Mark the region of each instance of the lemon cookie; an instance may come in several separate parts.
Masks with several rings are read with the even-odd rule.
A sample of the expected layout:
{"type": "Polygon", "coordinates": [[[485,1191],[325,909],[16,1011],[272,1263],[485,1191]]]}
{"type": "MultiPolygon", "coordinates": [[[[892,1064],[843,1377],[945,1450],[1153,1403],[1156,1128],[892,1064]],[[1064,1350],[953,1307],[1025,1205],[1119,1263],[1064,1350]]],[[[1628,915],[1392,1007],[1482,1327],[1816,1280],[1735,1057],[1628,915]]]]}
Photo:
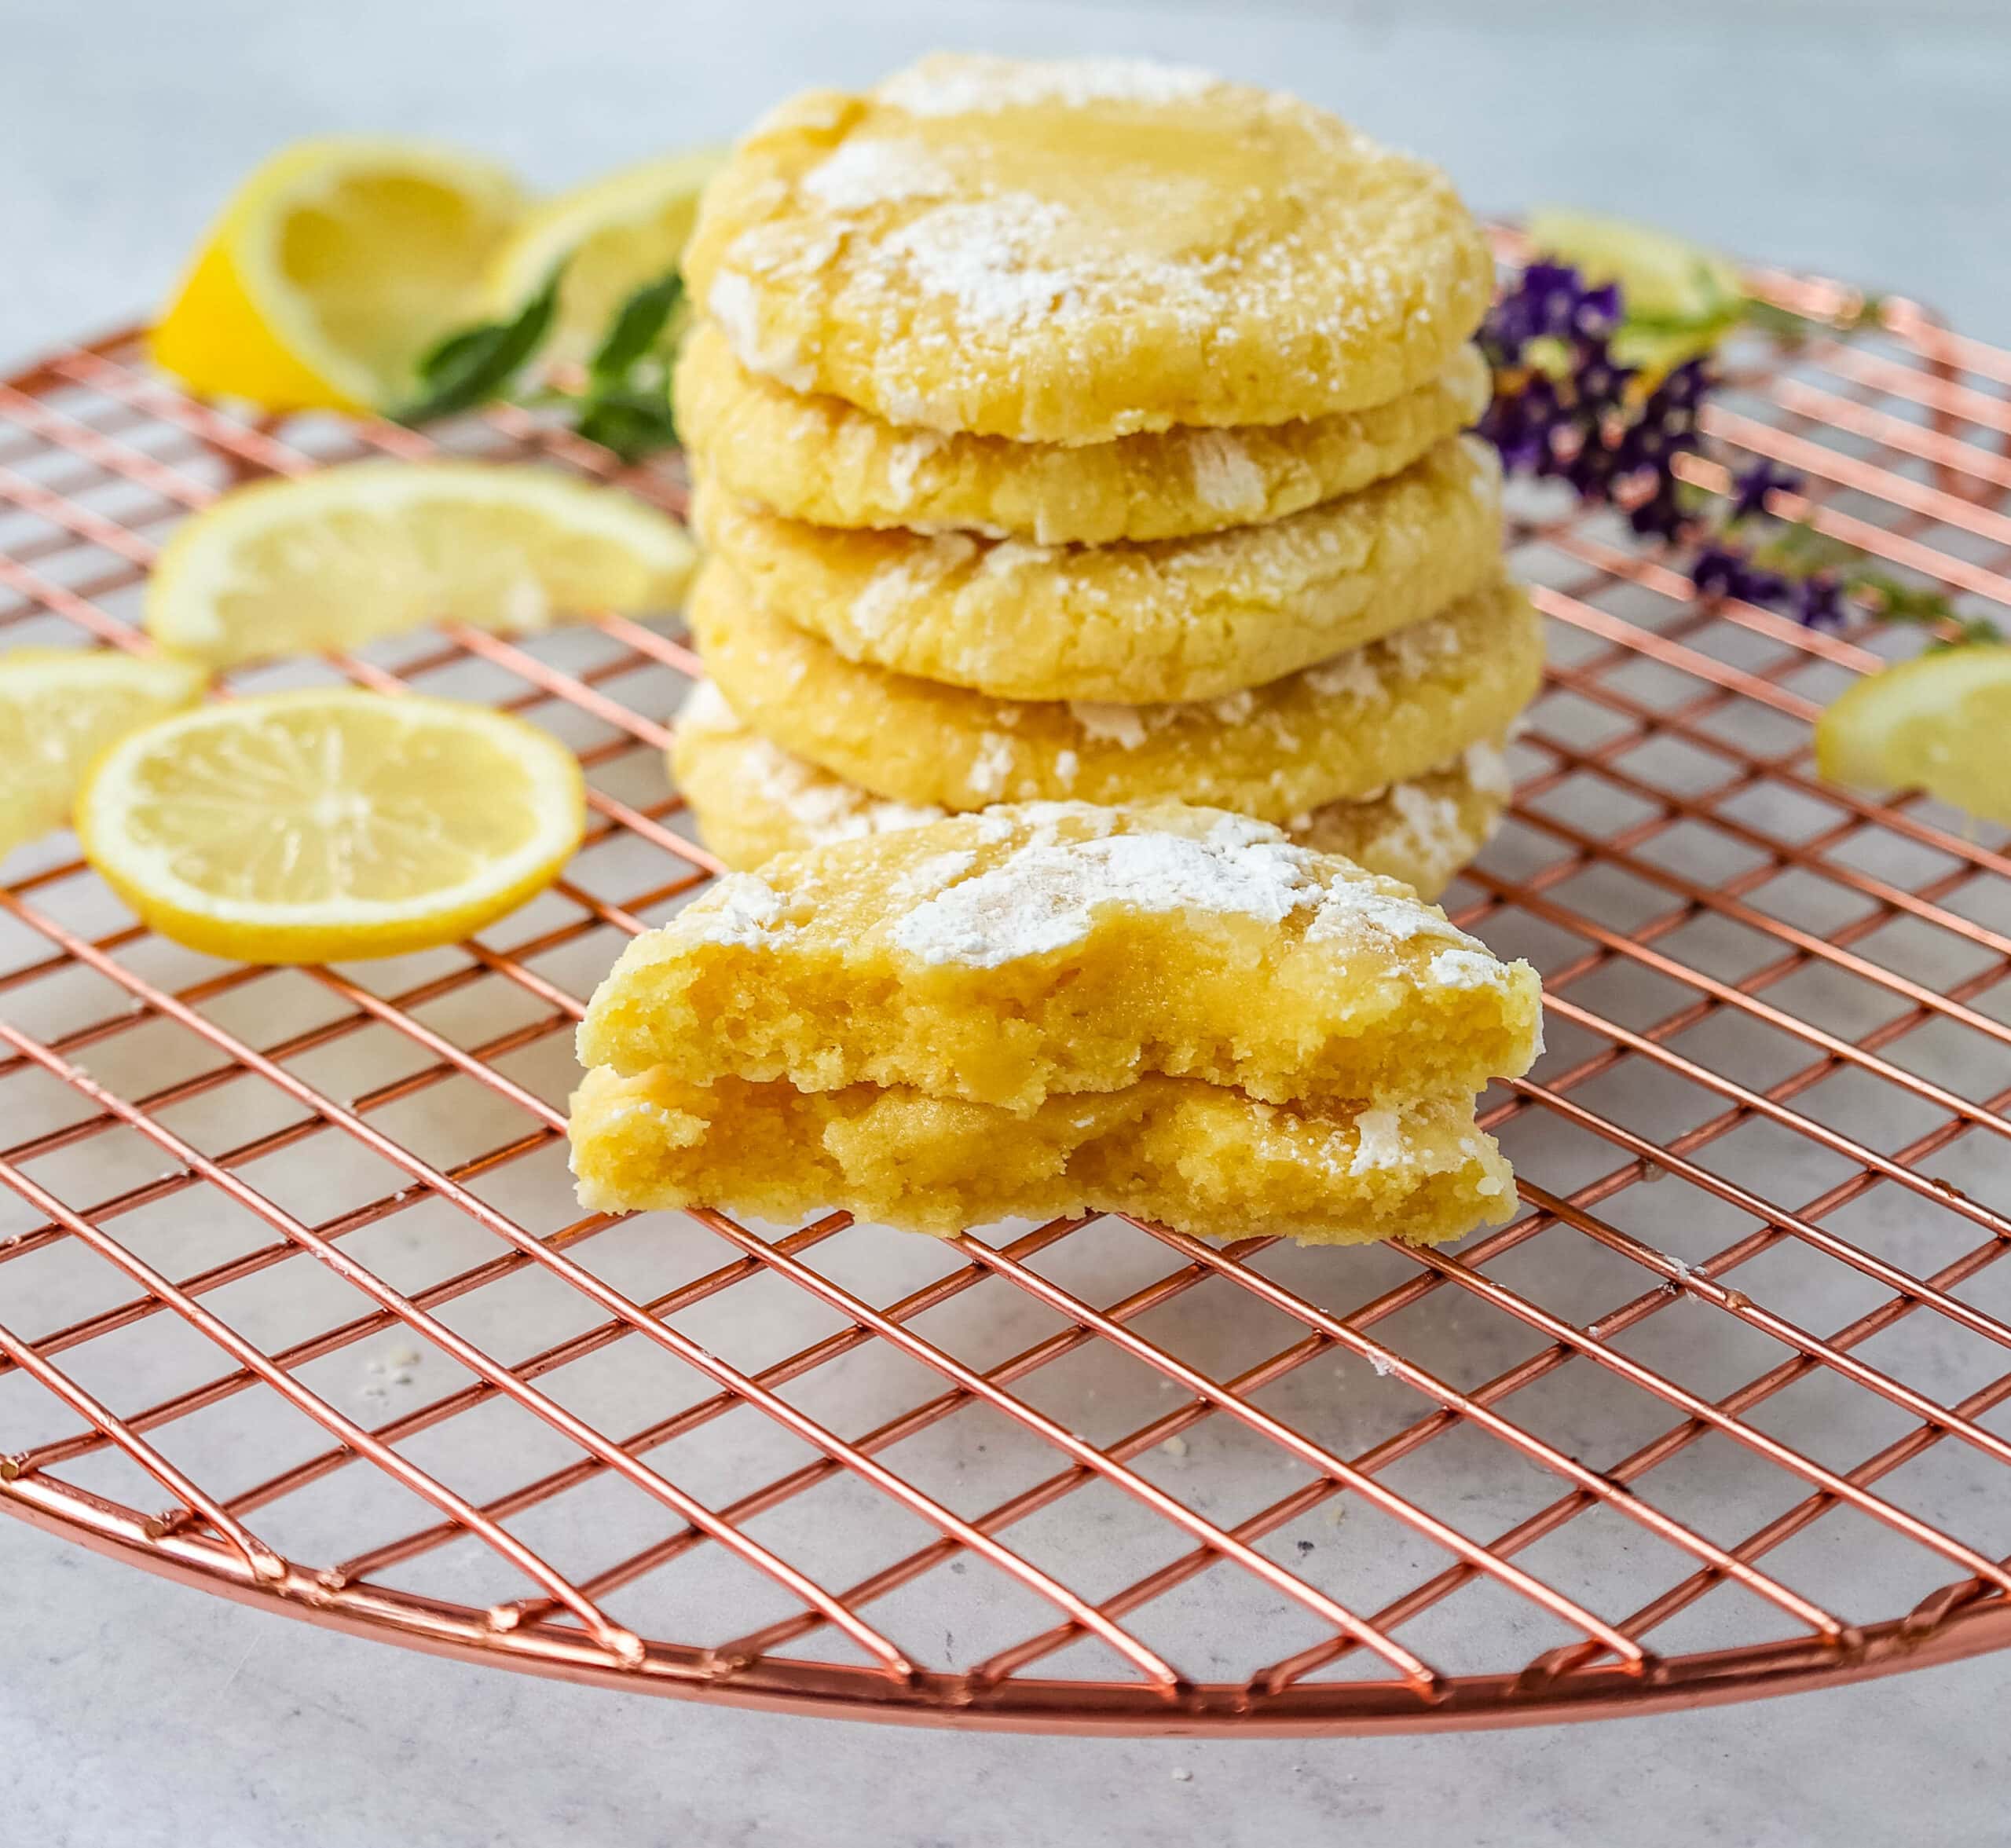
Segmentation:
{"type": "Polygon", "coordinates": [[[968,811],[1002,801],[1076,800],[1112,803],[1158,797],[1218,806],[1275,822],[1430,771],[1470,744],[1501,736],[1540,686],[1543,641],[1540,622],[1521,590],[1500,582],[1424,622],[1264,686],[1207,701],[1137,706],[1088,701],[1007,701],[845,660],[826,644],[756,607],[717,559],[702,568],[687,610],[694,637],[728,702],[749,723],[789,751],[877,795],[907,803],[968,811]]]}
{"type": "Polygon", "coordinates": [[[889,424],[832,396],[804,396],[738,365],[721,331],[708,322],[694,330],[679,362],[676,388],[679,423],[687,443],[722,489],[795,519],[833,528],[967,530],[1055,544],[1164,540],[1272,521],[1395,474],[1480,416],[1489,400],[1490,375],[1477,349],[1463,347],[1445,373],[1381,405],[1276,425],[1211,429],[1184,426],[1083,446],[1027,443],[889,424]]]}
{"type": "Polygon", "coordinates": [[[1514,1200],[1511,1173],[1492,1140],[1475,1126],[1471,1102],[1439,1099],[1368,1111],[1337,1106],[1281,1109],[1191,1078],[1148,1078],[1113,1093],[1051,1098],[1024,1117],[987,1104],[866,1085],[807,1095],[786,1085],[721,1078],[707,1087],[679,1081],[660,1070],[626,1078],[603,1068],[590,1072],[572,1103],[572,1162],[583,1206],[613,1211],[709,1204],[789,1221],[837,1204],[903,1229],[942,1234],[1009,1217],[1044,1220],[1086,1210],[1123,1210],[1210,1239],[1286,1235],[1309,1243],[1353,1244],[1390,1238],[1432,1244],[1508,1217],[1514,1200]]]}
{"type": "Polygon", "coordinates": [[[745,138],[709,188],[683,263],[696,298],[727,331],[741,364],[798,390],[833,394],[893,423],[1073,445],[1181,425],[1267,424],[1384,403],[1439,375],[1482,319],[1494,283],[1489,246],[1445,175],[1302,102],[1188,70],[1120,59],[1043,62],[935,55],[862,95],[812,90],[775,109],[745,138]]]}
{"type": "Polygon", "coordinates": [[[1496,744],[1482,742],[1469,746],[1457,759],[1421,777],[1394,783],[1374,799],[1333,803],[1288,820],[1284,825],[1293,839],[1318,852],[1347,858],[1371,871],[1401,880],[1427,899],[1435,899],[1491,840],[1512,794],[1512,784],[1502,752],[1496,744]]]}
{"type": "Polygon", "coordinates": [[[1279,830],[1241,816],[1178,806],[1112,810],[1072,803],[1003,808],[780,857],[756,873],[729,873],[664,925],[632,941],[592,998],[578,1034],[580,1062],[632,1077],[661,1065],[678,1081],[705,1085],[727,1076],[828,1092],[865,1082],[1031,1111],[1049,1095],[1119,1090],[1145,1073],[1196,1078],[1276,1103],[1471,1095],[1493,1077],[1526,1070],[1540,1043],[1539,984],[1527,964],[1504,964],[1400,884],[1295,845],[1279,830]]]}
{"type": "Polygon", "coordinates": [[[893,832],[946,819],[950,811],[939,805],[903,803],[874,795],[788,752],[740,720],[715,683],[709,679],[694,686],[677,713],[668,764],[673,781],[698,821],[705,843],[731,869],[752,870],[781,853],[801,851],[866,835],[893,832]]]}
{"type": "MultiPolygon", "coordinates": [[[[793,755],[741,721],[712,682],[697,686],[679,712],[670,758],[672,777],[699,822],[705,843],[731,868],[751,871],[778,854],[943,820],[949,811],[940,807],[903,803],[882,799],[793,755]]],[[[1434,898],[1486,843],[1506,803],[1510,788],[1504,759],[1495,745],[1480,743],[1420,778],[1398,782],[1368,799],[1333,803],[1284,824],[1293,840],[1405,882],[1427,898],[1434,898]]]]}
{"type": "Polygon", "coordinates": [[[1497,576],[1500,546],[1500,469],[1492,449],[1474,440],[1445,442],[1398,476],[1264,526],[1145,544],[1054,547],[954,533],[835,530],[782,518],[705,485],[694,507],[698,527],[712,554],[732,565],[757,604],[823,635],[846,657],[1006,698],[1148,701],[1203,699],[1258,685],[1427,617],[1497,576]]]}

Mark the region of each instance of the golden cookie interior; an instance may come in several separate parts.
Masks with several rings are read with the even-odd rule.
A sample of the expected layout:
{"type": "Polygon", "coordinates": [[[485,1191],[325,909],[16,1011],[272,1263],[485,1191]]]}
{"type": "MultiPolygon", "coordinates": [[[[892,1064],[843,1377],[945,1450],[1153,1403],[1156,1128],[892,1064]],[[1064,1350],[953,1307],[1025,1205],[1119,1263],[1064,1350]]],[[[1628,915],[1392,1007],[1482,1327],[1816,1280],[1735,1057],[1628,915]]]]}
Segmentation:
{"type": "Polygon", "coordinates": [[[1504,964],[1404,886],[1293,844],[1278,829],[1215,811],[1053,804],[1004,808],[780,857],[756,873],[728,874],[664,926],[632,941],[593,997],[578,1034],[581,1063],[632,1076],[660,1066],[681,1081],[704,1085],[726,1075],[827,1091],[866,1082],[1030,1111],[1049,1096],[1120,1089],[1145,1073],[1194,1078],[1274,1103],[1476,1092],[1493,1078],[1526,1070],[1540,1041],[1538,983],[1526,963],[1504,964]]]}
{"type": "Polygon", "coordinates": [[[1355,1244],[1388,1238],[1434,1244],[1508,1217],[1514,1202],[1512,1175],[1492,1139],[1475,1126],[1471,1101],[1433,1098],[1389,1107],[1275,1107],[1193,1079],[1148,1076],[1118,1092],[1050,1097],[1027,1114],[903,1088],[860,1085],[824,1092],[729,1078],[696,1085],[658,1069],[627,1078],[602,1067],[589,1072],[572,1103],[572,1161],[583,1206],[600,1211],[714,1205],[789,1223],[836,1204],[900,1228],[943,1235],[1009,1217],[1043,1220],[1083,1212],[1121,1210],[1214,1240],[1279,1235],[1317,1244],[1355,1244]]]}

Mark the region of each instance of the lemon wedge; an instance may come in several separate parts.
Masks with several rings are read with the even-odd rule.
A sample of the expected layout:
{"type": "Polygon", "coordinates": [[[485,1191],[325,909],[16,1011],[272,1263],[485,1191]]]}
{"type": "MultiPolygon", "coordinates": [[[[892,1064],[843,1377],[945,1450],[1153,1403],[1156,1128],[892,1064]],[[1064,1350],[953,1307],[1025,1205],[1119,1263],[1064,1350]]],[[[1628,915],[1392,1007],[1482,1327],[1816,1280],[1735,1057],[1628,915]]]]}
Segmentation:
{"type": "Polygon", "coordinates": [[[386,460],[339,465],[299,478],[262,482],[236,490],[183,525],[162,551],[146,591],[145,627],[164,645],[221,667],[284,654],[355,646],[448,619],[493,631],[534,631],[563,616],[606,610],[631,613],[674,607],[691,569],[694,547],[679,522],[624,492],[539,467],[463,462],[419,463],[386,460]]]}
{"type": "Polygon", "coordinates": [[[583,836],[584,789],[578,762],[561,743],[526,722],[482,706],[343,688],[290,692],[201,706],[128,734],[99,761],[78,801],[77,825],[87,858],[138,916],[163,935],[214,955],[261,964],[320,962],[397,953],[460,940],[524,902],[556,877],[583,836]]]}
{"type": "Polygon", "coordinates": [[[542,203],[531,210],[493,262],[489,284],[489,313],[500,319],[512,315],[541,288],[556,267],[566,265],[557,313],[544,352],[553,360],[584,363],[607,332],[620,306],[635,291],[665,276],[676,265],[696,217],[701,188],[725,160],[725,148],[709,148],[669,156],[626,169],[542,203]]]}
{"type": "Polygon", "coordinates": [[[195,664],[162,657],[142,658],[108,650],[22,649],[0,656],[0,855],[67,825],[77,789],[95,758],[124,733],[198,699],[206,676],[195,664]]]}
{"type": "Polygon", "coordinates": [[[379,408],[403,401],[413,390],[416,360],[444,334],[479,315],[486,268],[524,209],[521,189],[506,170],[452,148],[403,140],[334,137],[301,142],[269,158],[240,185],[214,222],[152,335],[155,360],[199,393],[242,397],[269,410],[379,408]]]}
{"type": "Polygon", "coordinates": [[[1821,774],[1838,783],[1867,789],[1920,789],[1978,818],[2011,825],[2011,645],[1977,644],[1932,651],[1866,677],[1848,690],[1822,715],[1815,730],[1815,763],[1821,774]]]}

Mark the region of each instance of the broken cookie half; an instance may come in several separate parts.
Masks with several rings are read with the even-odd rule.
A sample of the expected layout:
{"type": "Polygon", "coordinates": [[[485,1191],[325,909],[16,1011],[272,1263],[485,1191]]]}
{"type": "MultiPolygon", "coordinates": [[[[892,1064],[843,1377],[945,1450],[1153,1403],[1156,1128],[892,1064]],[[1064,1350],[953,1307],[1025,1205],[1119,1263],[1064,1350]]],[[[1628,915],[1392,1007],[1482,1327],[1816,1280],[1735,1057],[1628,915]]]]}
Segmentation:
{"type": "Polygon", "coordinates": [[[1527,964],[1503,963],[1400,884],[1295,844],[1276,828],[1213,810],[1042,804],[1002,809],[778,857],[758,873],[728,876],[664,927],[632,942],[594,997],[579,1036],[588,1078],[573,1103],[573,1159],[584,1202],[603,1209],[707,1204],[785,1218],[834,1206],[930,1232],[999,1218],[1110,1209],[1216,1239],[1279,1233],[1311,1242],[1439,1241],[1507,1217],[1513,1202],[1507,1166],[1473,1118],[1474,1096],[1491,1078],[1524,1072],[1540,1048],[1540,988],[1527,964]]]}

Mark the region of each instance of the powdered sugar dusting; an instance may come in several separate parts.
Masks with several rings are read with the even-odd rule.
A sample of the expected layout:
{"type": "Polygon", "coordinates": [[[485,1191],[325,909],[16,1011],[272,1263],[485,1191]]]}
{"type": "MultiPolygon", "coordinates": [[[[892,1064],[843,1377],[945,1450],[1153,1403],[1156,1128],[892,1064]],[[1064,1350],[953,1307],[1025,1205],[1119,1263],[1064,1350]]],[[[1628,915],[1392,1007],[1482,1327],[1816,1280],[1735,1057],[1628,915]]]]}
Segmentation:
{"type": "Polygon", "coordinates": [[[1001,861],[896,920],[890,933],[893,946],[925,961],[984,968],[1048,953],[1086,938],[1101,907],[1152,913],[1183,911],[1279,924],[1295,912],[1311,911],[1303,941],[1368,949],[1377,939],[1392,948],[1419,939],[1440,942],[1498,969],[1485,949],[1394,880],[1365,875],[1295,845],[1280,829],[1240,814],[1218,814],[1202,835],[1125,822],[1120,811],[1058,802],[994,811],[982,818],[991,843],[1016,842],[1001,861]]]}
{"type": "Polygon", "coordinates": [[[725,334],[738,360],[749,371],[776,379],[795,390],[808,392],[815,381],[799,348],[789,337],[767,338],[763,334],[754,287],[747,277],[730,269],[720,273],[707,297],[707,308],[725,334]]]}
{"type": "Polygon", "coordinates": [[[986,547],[979,565],[980,576],[988,577],[1009,577],[1026,570],[1051,568],[1057,563],[1058,548],[1018,538],[1009,538],[986,547]]]}
{"type": "Polygon", "coordinates": [[[1381,676],[1365,648],[1356,648],[1302,671],[1303,682],[1314,694],[1323,698],[1351,697],[1364,701],[1379,700],[1386,691],[1381,676]]]}
{"type": "Polygon", "coordinates": [[[1306,934],[1308,942],[1352,936],[1364,928],[1396,944],[1422,939],[1447,941],[1493,961],[1483,946],[1451,924],[1440,911],[1419,901],[1401,883],[1379,876],[1358,881],[1337,884],[1327,891],[1306,934]]]}
{"type": "Polygon", "coordinates": [[[914,602],[923,587],[925,574],[917,572],[915,561],[885,567],[875,573],[852,600],[850,607],[851,624],[859,635],[869,639],[881,636],[897,616],[914,602]]]}
{"type": "Polygon", "coordinates": [[[1221,81],[1205,70],[1143,60],[1102,57],[1034,62],[997,57],[935,54],[884,81],[874,92],[876,100],[914,115],[927,117],[991,113],[1009,108],[1054,104],[1078,108],[1111,102],[1161,106],[1200,96],[1221,81]]]}
{"type": "Polygon", "coordinates": [[[1189,433],[1187,445],[1196,495],[1205,505],[1224,513],[1256,513],[1265,503],[1266,481],[1240,438],[1228,430],[1197,429],[1189,433]]]}
{"type": "Polygon", "coordinates": [[[976,861],[975,851],[969,849],[955,849],[931,855],[907,869],[894,881],[892,889],[899,898],[911,900],[933,896],[969,871],[976,861]]]}
{"type": "Polygon", "coordinates": [[[1441,951],[1434,955],[1430,965],[1431,979],[1443,987],[1474,988],[1504,986],[1507,971],[1495,957],[1476,944],[1441,951]]]}
{"type": "Polygon", "coordinates": [[[817,846],[863,836],[897,832],[945,819],[948,811],[934,806],[909,804],[879,797],[820,770],[745,726],[713,682],[694,685],[676,715],[680,732],[736,737],[740,744],[734,770],[753,800],[786,814],[806,844],[817,846]]]}
{"type": "MultiPolygon", "coordinates": [[[[924,207],[900,227],[863,243],[857,253],[874,288],[895,302],[904,287],[926,299],[951,303],[959,328],[991,338],[1013,336],[1045,321],[1113,311],[1117,304],[1147,298],[1199,335],[1218,317],[1222,305],[1218,287],[1235,270],[1235,259],[1224,253],[1171,257],[1156,253],[1072,206],[1026,191],[1004,190],[974,199],[951,199],[924,207]]],[[[898,423],[926,423],[929,406],[889,401],[881,408],[898,423]]]]}
{"type": "Polygon", "coordinates": [[[801,182],[804,189],[824,205],[841,212],[859,212],[874,206],[944,192],[952,184],[947,170],[915,142],[886,137],[858,137],[845,141],[833,154],[811,170],[801,182]]]}
{"type": "Polygon", "coordinates": [[[947,440],[940,433],[921,431],[910,435],[895,448],[888,458],[886,488],[890,500],[897,506],[904,505],[911,497],[919,470],[944,446],[947,440]]]}
{"type": "Polygon", "coordinates": [[[1030,840],[991,869],[958,884],[901,917],[891,933],[894,946],[925,962],[987,968],[1057,950],[1087,936],[1098,909],[1111,906],[1148,913],[1188,910],[1277,923],[1311,899],[1310,856],[1290,845],[1277,830],[1266,829],[1264,839],[1195,837],[1153,832],[1123,833],[1085,840],[1030,840]]]}
{"type": "Polygon", "coordinates": [[[1457,623],[1443,616],[1412,625],[1383,639],[1379,646],[1385,649],[1400,674],[1408,679],[1419,679],[1434,672],[1461,653],[1461,639],[1457,623]]]}
{"type": "Polygon", "coordinates": [[[1469,745],[1463,755],[1462,765],[1468,783],[1478,793],[1504,798],[1513,793],[1513,781],[1508,770],[1505,753],[1496,745],[1482,741],[1469,745]]]}
{"type": "Polygon", "coordinates": [[[1133,706],[1070,701],[1068,710],[1086,739],[1096,742],[1112,742],[1126,749],[1136,749],[1145,743],[1148,730],[1141,709],[1133,706]]]}
{"type": "Polygon", "coordinates": [[[728,733],[739,729],[738,719],[716,683],[709,679],[693,683],[676,715],[679,729],[713,734],[728,733]]]}
{"type": "Polygon", "coordinates": [[[1000,734],[987,732],[981,738],[980,746],[965,774],[966,783],[975,793],[989,800],[1003,793],[1014,764],[1014,755],[1011,740],[1000,734]]]}
{"type": "Polygon", "coordinates": [[[1375,836],[1375,843],[1392,857],[1435,870],[1452,869],[1467,856],[1471,843],[1456,796],[1434,793],[1415,781],[1394,785],[1385,798],[1391,811],[1391,822],[1375,836]]]}
{"type": "Polygon", "coordinates": [[[881,260],[903,265],[922,293],[953,299],[965,318],[987,328],[1011,328],[1080,306],[1082,277],[1040,262],[1036,251],[1063,229],[1068,216],[1060,207],[1026,194],[1013,193],[986,199],[946,203],[924,212],[878,246],[881,260]]]}
{"type": "Polygon", "coordinates": [[[749,873],[731,873],[722,876],[700,899],[679,913],[672,926],[687,943],[707,942],[760,946],[788,930],[776,930],[783,916],[784,903],[781,895],[760,878],[749,873]]]}
{"type": "Polygon", "coordinates": [[[1355,1118],[1358,1144],[1349,1167],[1350,1174],[1358,1176],[1377,1169],[1395,1169],[1405,1166],[1408,1148],[1398,1111],[1394,1108],[1379,1107],[1361,1111],[1355,1118]]]}

